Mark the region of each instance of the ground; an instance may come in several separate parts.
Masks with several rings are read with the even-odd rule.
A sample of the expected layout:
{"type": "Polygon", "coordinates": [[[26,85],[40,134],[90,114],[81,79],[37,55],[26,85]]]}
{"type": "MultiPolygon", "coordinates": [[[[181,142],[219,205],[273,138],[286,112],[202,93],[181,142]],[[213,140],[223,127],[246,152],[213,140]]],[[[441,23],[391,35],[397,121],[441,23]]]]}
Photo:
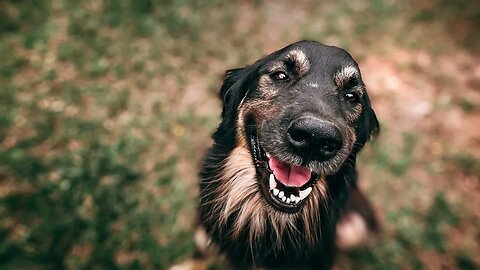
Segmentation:
{"type": "MultiPolygon", "coordinates": [[[[0,263],[1,269],[163,269],[192,255],[193,249],[192,233],[197,199],[197,173],[202,156],[210,142],[210,135],[219,121],[220,103],[217,97],[225,69],[244,66],[275,50],[300,39],[312,39],[347,49],[358,61],[375,109],[382,125],[381,135],[360,156],[361,186],[372,200],[382,223],[382,233],[366,247],[340,255],[338,269],[479,269],[480,249],[480,112],[480,5],[474,1],[425,0],[421,1],[365,0],[325,3],[314,1],[255,1],[219,2],[133,0],[111,1],[6,1],[0,2],[0,263]]],[[[221,260],[211,268],[223,269],[221,260]]]]}

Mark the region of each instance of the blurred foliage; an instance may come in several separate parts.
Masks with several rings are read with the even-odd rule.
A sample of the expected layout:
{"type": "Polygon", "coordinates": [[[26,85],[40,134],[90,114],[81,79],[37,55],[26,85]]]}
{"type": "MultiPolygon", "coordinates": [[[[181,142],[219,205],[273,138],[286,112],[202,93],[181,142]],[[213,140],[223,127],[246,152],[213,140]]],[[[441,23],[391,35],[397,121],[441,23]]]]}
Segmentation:
{"type": "Polygon", "coordinates": [[[480,161],[476,158],[465,153],[457,153],[450,156],[449,159],[452,163],[466,173],[475,176],[480,176],[480,166],[479,168],[480,161]]]}
{"type": "MultiPolygon", "coordinates": [[[[219,108],[212,108],[207,114],[196,111],[211,105],[201,98],[191,101],[184,94],[197,91],[196,78],[207,89],[206,98],[215,99],[222,70],[250,62],[262,54],[261,41],[266,37],[258,36],[258,25],[266,25],[273,31],[280,30],[262,19],[262,15],[270,12],[261,1],[249,2],[260,15],[251,19],[253,27],[244,27],[239,19],[242,3],[228,3],[220,1],[126,0],[83,1],[3,0],[0,6],[0,269],[163,269],[193,254],[192,232],[196,203],[196,170],[210,133],[218,121],[219,108]]],[[[351,49],[354,39],[364,46],[376,45],[378,37],[390,33],[397,19],[409,21],[404,27],[435,22],[449,27],[458,24],[466,26],[465,31],[452,35],[457,42],[473,50],[478,44],[478,35],[472,35],[471,25],[479,24],[480,7],[473,1],[422,1],[412,13],[407,4],[394,1],[372,0],[357,2],[358,6],[342,1],[332,6],[311,1],[301,1],[308,13],[308,21],[302,25],[301,37],[319,40],[336,40],[339,45],[351,49]],[[347,17],[357,22],[349,27],[343,26],[347,17]]],[[[387,211],[387,224],[393,228],[391,241],[383,241],[373,249],[352,252],[349,256],[357,269],[422,269],[424,265],[417,255],[417,249],[431,250],[440,254],[448,252],[449,240],[445,232],[462,221],[455,208],[443,194],[439,193],[424,211],[405,207],[387,211]]],[[[398,181],[408,178],[422,134],[407,132],[397,145],[381,140],[367,157],[372,160],[377,174],[398,181]]],[[[463,173],[478,174],[478,160],[465,154],[458,154],[449,158],[463,173]]],[[[424,37],[401,28],[395,38],[401,46],[415,47],[424,37]]],[[[454,254],[458,269],[476,269],[477,265],[468,252],[454,254]]],[[[465,101],[460,105],[467,111],[475,111],[475,104],[465,101]]]]}
{"type": "MultiPolygon", "coordinates": [[[[351,251],[349,256],[353,258],[354,264],[348,266],[348,269],[423,269],[423,264],[416,251],[424,249],[429,250],[433,249],[443,254],[446,250],[446,245],[447,241],[445,233],[449,227],[457,225],[459,218],[453,208],[446,200],[443,194],[440,193],[435,196],[434,201],[426,213],[408,208],[403,208],[398,211],[389,213],[387,218],[389,223],[396,224],[393,240],[384,242],[377,246],[351,251]]],[[[466,254],[462,259],[466,260],[465,264],[473,263],[466,254]]]]}

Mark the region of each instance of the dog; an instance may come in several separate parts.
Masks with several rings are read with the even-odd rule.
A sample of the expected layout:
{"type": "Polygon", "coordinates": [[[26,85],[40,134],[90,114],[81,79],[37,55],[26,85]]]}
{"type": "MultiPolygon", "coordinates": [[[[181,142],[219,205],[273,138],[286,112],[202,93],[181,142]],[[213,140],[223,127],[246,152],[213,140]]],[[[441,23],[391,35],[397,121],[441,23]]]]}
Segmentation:
{"type": "Polygon", "coordinates": [[[358,65],[349,53],[342,49],[312,41],[299,41],[272,53],[248,66],[227,71],[220,92],[223,107],[221,122],[212,137],[213,143],[206,156],[200,173],[199,232],[198,254],[202,254],[212,246],[225,256],[233,269],[332,269],[338,242],[339,226],[348,228],[351,217],[359,217],[365,226],[372,228],[377,226],[370,204],[357,187],[356,157],[364,145],[379,132],[379,124],[363,82],[358,65]]]}

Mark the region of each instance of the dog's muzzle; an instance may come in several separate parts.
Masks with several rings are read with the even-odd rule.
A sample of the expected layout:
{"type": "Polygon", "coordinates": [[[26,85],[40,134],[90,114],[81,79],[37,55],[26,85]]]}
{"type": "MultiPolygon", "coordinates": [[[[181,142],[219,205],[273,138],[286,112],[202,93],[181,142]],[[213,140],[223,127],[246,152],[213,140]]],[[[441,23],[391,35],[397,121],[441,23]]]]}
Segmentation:
{"type": "Polygon", "coordinates": [[[253,160],[256,167],[258,182],[262,193],[267,202],[277,209],[284,212],[294,213],[299,211],[313,189],[313,186],[317,181],[320,176],[308,168],[300,165],[286,163],[266,152],[260,145],[258,140],[257,133],[252,119],[247,123],[247,135],[253,160]]]}

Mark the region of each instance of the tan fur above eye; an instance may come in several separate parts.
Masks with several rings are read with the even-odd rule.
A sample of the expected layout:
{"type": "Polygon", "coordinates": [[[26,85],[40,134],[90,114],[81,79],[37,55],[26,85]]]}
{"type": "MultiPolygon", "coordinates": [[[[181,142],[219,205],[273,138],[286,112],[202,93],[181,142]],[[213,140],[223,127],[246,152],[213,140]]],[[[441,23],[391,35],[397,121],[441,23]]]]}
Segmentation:
{"type": "Polygon", "coordinates": [[[309,70],[310,68],[310,64],[306,55],[303,51],[296,49],[289,51],[287,55],[287,59],[291,61],[293,63],[298,74],[301,77],[306,74],[309,70]]]}
{"type": "Polygon", "coordinates": [[[344,66],[344,67],[334,74],[334,77],[335,83],[338,87],[342,87],[343,86],[347,83],[354,78],[357,78],[359,75],[358,69],[352,66],[344,66]]]}

